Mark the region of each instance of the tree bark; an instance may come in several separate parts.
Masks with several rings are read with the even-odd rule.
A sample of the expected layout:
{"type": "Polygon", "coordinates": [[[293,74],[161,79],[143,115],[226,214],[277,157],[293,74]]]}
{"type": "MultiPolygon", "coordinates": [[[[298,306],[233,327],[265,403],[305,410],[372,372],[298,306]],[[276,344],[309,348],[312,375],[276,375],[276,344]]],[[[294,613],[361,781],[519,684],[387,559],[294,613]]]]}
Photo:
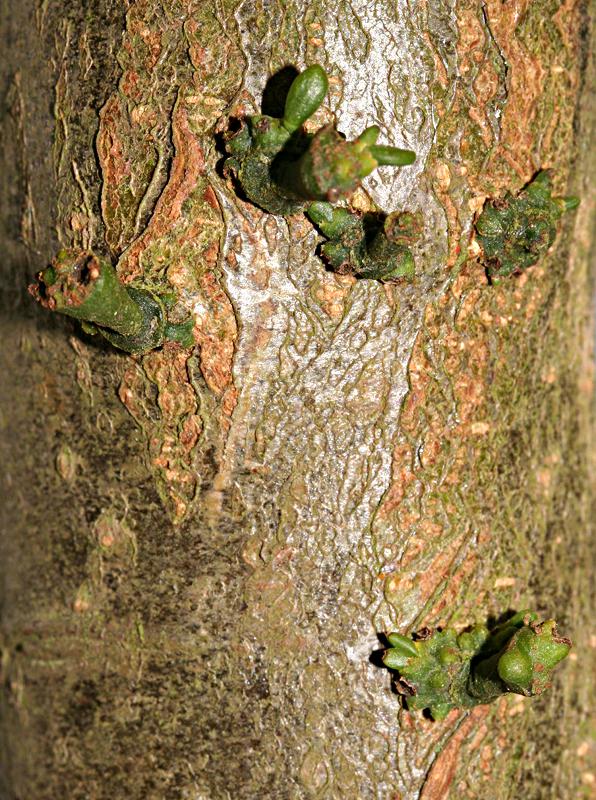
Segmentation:
{"type": "Polygon", "coordinates": [[[373,1],[102,0],[7,0],[2,7],[2,246],[2,465],[2,800],[226,798],[576,799],[589,790],[588,705],[592,353],[591,200],[588,94],[590,23],[585,0],[406,2],[373,1]],[[334,118],[348,137],[377,122],[388,142],[417,151],[415,166],[370,177],[355,202],[424,212],[425,228],[413,284],[389,285],[329,273],[316,255],[317,233],[305,218],[275,218],[242,201],[221,176],[218,134],[227,119],[257,110],[268,78],[287,64],[322,63],[332,82],[319,122],[334,118]],[[449,624],[464,627],[526,606],[556,618],[575,646],[549,694],[531,701],[514,696],[435,722],[402,709],[376,656],[380,632],[449,624]],[[177,293],[177,313],[195,316],[195,349],[172,343],[143,357],[122,354],[32,304],[25,285],[63,246],[91,248],[112,258],[123,281],[138,280],[177,293]],[[471,241],[473,218],[485,199],[518,189],[545,166],[552,169],[557,192],[582,196],[579,212],[564,219],[555,245],[541,264],[496,286],[489,285],[471,241]]]}

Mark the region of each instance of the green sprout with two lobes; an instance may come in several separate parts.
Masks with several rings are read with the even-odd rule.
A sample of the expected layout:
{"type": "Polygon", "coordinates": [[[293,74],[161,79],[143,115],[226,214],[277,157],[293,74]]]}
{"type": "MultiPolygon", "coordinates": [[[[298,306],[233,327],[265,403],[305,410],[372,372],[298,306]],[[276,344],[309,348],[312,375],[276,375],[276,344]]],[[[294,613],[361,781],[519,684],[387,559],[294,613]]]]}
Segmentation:
{"type": "Polygon", "coordinates": [[[107,261],[90,252],[66,249],[60,251],[50,267],[37,274],[37,282],[29,286],[29,292],[46,308],[75,318],[81,321],[85,331],[92,334],[99,333],[117,348],[132,353],[143,353],[161,346],[167,340],[175,340],[186,346],[194,344],[192,319],[178,324],[169,323],[167,319],[167,300],[144,287],[126,286],[120,282],[113,266],[107,261]]]}
{"type": "Polygon", "coordinates": [[[538,624],[536,613],[525,610],[489,631],[484,625],[476,625],[471,630],[459,633],[451,628],[432,630],[426,628],[410,637],[397,633],[388,634],[389,647],[382,656],[385,666],[398,672],[395,688],[405,697],[409,709],[428,709],[435,720],[444,719],[451,710],[457,708],[465,709],[490,702],[503,694],[512,693],[528,696],[538,695],[551,686],[552,671],[569,653],[572,641],[559,635],[555,621],[551,619],[538,624]]]}
{"type": "Polygon", "coordinates": [[[376,143],[381,130],[376,125],[366,128],[355,141],[349,141],[332,125],[326,125],[312,135],[302,127],[323,102],[328,89],[327,75],[320,65],[312,65],[299,74],[290,86],[282,119],[260,114],[243,120],[239,131],[227,133],[225,171],[233,175],[249,200],[270,213],[286,216],[305,211],[329,241],[320,248],[323,256],[335,271],[383,280],[413,277],[414,260],[407,247],[420,233],[420,221],[412,215],[362,214],[351,209],[332,207],[339,201],[349,199],[364,178],[383,165],[402,167],[415,162],[415,152],[376,143]]]}

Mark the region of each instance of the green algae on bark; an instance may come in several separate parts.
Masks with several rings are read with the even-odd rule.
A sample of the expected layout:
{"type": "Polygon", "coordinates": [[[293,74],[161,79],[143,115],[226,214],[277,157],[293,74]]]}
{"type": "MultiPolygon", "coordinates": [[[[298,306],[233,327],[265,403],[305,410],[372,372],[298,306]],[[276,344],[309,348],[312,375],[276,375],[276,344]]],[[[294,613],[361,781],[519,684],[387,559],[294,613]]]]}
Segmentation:
{"type": "Polygon", "coordinates": [[[179,341],[186,346],[193,345],[192,320],[178,325],[168,324],[165,305],[161,299],[145,288],[124,285],[119,280],[115,270],[109,262],[88,251],[66,250],[59,251],[51,266],[37,274],[37,282],[29,285],[29,291],[40,304],[48,309],[79,319],[87,333],[100,333],[117,348],[132,353],[144,353],[161,346],[166,339],[179,341]]]}
{"type": "Polygon", "coordinates": [[[334,202],[351,195],[363,179],[381,165],[403,166],[414,163],[415,155],[412,151],[375,144],[381,130],[376,126],[369,127],[353,142],[348,141],[333,125],[325,126],[314,134],[307,134],[301,126],[321,106],[329,85],[326,74],[319,65],[312,65],[296,77],[289,89],[282,119],[264,115],[253,115],[242,121],[240,129],[227,135],[226,149],[229,156],[225,163],[226,172],[233,174],[250,201],[270,213],[288,215],[304,211],[307,201],[317,200],[334,202]]]}
{"type": "Polygon", "coordinates": [[[503,199],[487,201],[476,223],[476,232],[484,253],[484,259],[488,273],[491,278],[505,277],[536,264],[553,243],[556,236],[558,220],[565,212],[576,208],[580,201],[575,197],[553,197],[551,193],[551,183],[548,171],[540,171],[533,180],[516,195],[507,194],[503,199]]]}
{"type": "Polygon", "coordinates": [[[459,634],[452,628],[432,630],[425,628],[410,638],[394,632],[387,636],[390,646],[383,655],[383,662],[388,668],[399,671],[396,689],[407,698],[407,704],[409,709],[429,709],[434,720],[441,720],[454,708],[468,708],[487,703],[506,693],[514,693],[529,696],[539,695],[551,685],[551,677],[554,667],[568,655],[572,641],[559,635],[555,621],[551,619],[536,624],[536,613],[524,610],[490,631],[485,625],[479,625],[459,634]]]}
{"type": "Polygon", "coordinates": [[[379,212],[371,212],[364,214],[344,208],[333,208],[329,203],[315,202],[307,210],[307,216],[313,221],[328,240],[321,247],[321,254],[333,270],[341,274],[352,274],[359,278],[368,278],[384,281],[409,280],[413,278],[415,266],[414,258],[409,247],[419,238],[422,228],[421,215],[408,212],[393,212],[387,215],[379,212]]]}

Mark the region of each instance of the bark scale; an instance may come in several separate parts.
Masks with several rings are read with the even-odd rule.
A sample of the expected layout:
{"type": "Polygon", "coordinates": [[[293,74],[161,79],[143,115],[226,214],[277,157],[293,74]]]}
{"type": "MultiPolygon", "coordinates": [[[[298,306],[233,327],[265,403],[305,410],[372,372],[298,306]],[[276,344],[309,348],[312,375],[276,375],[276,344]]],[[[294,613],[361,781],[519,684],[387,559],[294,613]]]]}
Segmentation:
{"type": "Polygon", "coordinates": [[[139,0],[122,4],[8,0],[2,10],[3,108],[2,451],[4,494],[2,529],[2,798],[215,798],[498,798],[578,798],[584,790],[589,596],[591,329],[589,119],[585,111],[589,22],[583,1],[400,2],[139,0]],[[284,221],[243,202],[219,175],[221,120],[257,110],[267,78],[288,64],[322,63],[331,77],[329,101],[318,115],[352,138],[367,125],[379,124],[387,142],[417,151],[416,167],[370,177],[356,202],[424,213],[414,284],[390,286],[330,274],[315,254],[317,235],[305,217],[284,221]],[[464,626],[525,606],[557,619],[576,647],[551,692],[534,702],[510,698],[435,722],[401,711],[386,672],[378,667],[379,632],[443,624],[464,626]],[[194,313],[196,347],[192,352],[173,342],[145,356],[124,356],[31,304],[25,285],[63,247],[91,248],[112,258],[123,281],[138,279],[178,293],[181,317],[194,313]],[[543,263],[517,278],[491,287],[470,243],[473,218],[485,199],[516,190],[543,167],[552,167],[557,194],[578,194],[584,201],[543,263]]]}

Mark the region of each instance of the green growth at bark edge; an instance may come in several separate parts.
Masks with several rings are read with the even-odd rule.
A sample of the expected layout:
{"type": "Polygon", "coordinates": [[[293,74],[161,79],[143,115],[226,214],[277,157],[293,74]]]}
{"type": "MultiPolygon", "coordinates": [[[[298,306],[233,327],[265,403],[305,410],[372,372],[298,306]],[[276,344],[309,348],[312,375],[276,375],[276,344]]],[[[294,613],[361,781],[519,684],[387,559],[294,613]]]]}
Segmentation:
{"type": "Polygon", "coordinates": [[[375,144],[381,130],[376,126],[368,127],[354,142],[349,142],[331,125],[323,127],[313,135],[306,133],[302,128],[303,123],[317,110],[326,95],[328,84],[327,76],[321,66],[313,65],[302,72],[292,83],[287,97],[283,119],[263,115],[254,115],[243,121],[239,132],[228,133],[226,147],[229,157],[225,163],[226,170],[234,175],[249,199],[263,209],[275,214],[288,215],[303,211],[308,201],[316,200],[333,202],[351,195],[363,179],[380,165],[404,166],[414,162],[415,154],[411,151],[375,144]]]}
{"type": "Polygon", "coordinates": [[[422,230],[421,215],[408,212],[394,212],[390,214],[376,213],[363,214],[343,208],[333,208],[329,203],[317,202],[308,207],[307,215],[318,227],[327,240],[321,247],[321,254],[325,260],[336,272],[353,274],[357,277],[388,281],[413,278],[415,265],[413,256],[409,248],[419,237],[422,230]]]}
{"type": "Polygon", "coordinates": [[[192,346],[194,340],[192,334],[193,320],[178,324],[168,324],[165,305],[158,296],[144,288],[124,285],[120,282],[114,269],[107,261],[87,251],[63,250],[58,253],[51,266],[37,275],[37,282],[29,286],[30,293],[46,308],[78,319],[87,333],[100,333],[117,348],[132,353],[143,353],[161,346],[167,340],[175,340],[186,346],[192,346]]]}
{"type": "Polygon", "coordinates": [[[491,278],[505,277],[513,273],[521,271],[537,263],[553,243],[557,232],[557,222],[564,212],[574,209],[580,204],[576,197],[552,197],[549,173],[541,170],[534,179],[515,196],[508,193],[503,200],[493,200],[486,203],[476,223],[478,240],[484,251],[484,261],[491,278]]]}
{"type": "Polygon", "coordinates": [[[383,655],[384,665],[400,674],[395,683],[398,692],[407,698],[408,709],[429,709],[434,720],[441,720],[454,708],[468,708],[490,702],[507,692],[530,696],[541,694],[550,684],[553,668],[566,657],[571,647],[571,641],[559,635],[554,619],[537,624],[535,613],[525,610],[490,631],[483,625],[474,626],[471,630],[459,634],[453,629],[421,630],[411,638],[393,632],[387,636],[390,646],[383,655]]]}

